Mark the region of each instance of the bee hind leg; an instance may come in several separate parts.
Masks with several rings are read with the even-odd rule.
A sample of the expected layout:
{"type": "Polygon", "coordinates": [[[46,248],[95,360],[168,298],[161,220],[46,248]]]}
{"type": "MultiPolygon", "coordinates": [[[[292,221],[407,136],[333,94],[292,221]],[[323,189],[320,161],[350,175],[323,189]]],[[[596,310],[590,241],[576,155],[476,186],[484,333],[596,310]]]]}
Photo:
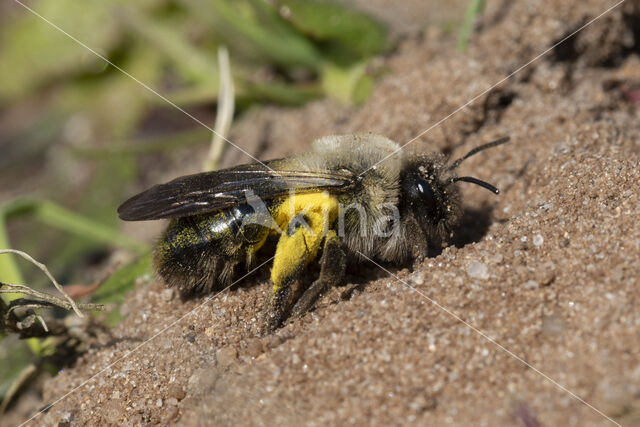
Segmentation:
{"type": "Polygon", "coordinates": [[[273,284],[263,327],[263,333],[269,333],[278,328],[289,315],[294,304],[292,286],[299,278],[305,268],[317,255],[324,241],[328,241],[330,233],[337,239],[335,232],[329,231],[326,235],[322,231],[322,223],[317,218],[313,218],[309,220],[311,228],[309,230],[304,227],[292,228],[281,235],[277,245],[271,276],[273,284]]]}
{"type": "Polygon", "coordinates": [[[341,283],[344,277],[346,266],[346,256],[342,249],[340,240],[334,231],[329,231],[325,241],[322,256],[320,260],[320,273],[318,278],[304,292],[295,304],[290,315],[299,317],[305,314],[314,304],[322,292],[341,283]]]}
{"type": "Polygon", "coordinates": [[[274,282],[272,289],[263,324],[262,333],[267,334],[276,330],[286,319],[289,313],[291,307],[292,293],[292,285],[299,277],[303,269],[304,265],[300,264],[296,271],[287,278],[288,280],[280,282],[274,282]]]}

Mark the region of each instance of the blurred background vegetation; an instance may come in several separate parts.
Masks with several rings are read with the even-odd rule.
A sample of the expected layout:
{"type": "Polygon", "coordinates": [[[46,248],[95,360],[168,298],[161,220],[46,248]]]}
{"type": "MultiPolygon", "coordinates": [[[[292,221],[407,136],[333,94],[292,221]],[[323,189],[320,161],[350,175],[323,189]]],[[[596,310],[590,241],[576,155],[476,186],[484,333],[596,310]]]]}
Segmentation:
{"type": "MultiPolygon", "coordinates": [[[[46,264],[61,284],[89,284],[99,279],[113,262],[114,248],[125,254],[118,270],[85,300],[109,304],[120,303],[136,278],[149,272],[149,245],[121,233],[115,209],[137,187],[154,184],[153,173],[171,167],[177,152],[210,143],[211,132],[142,86],[17,3],[4,1],[0,10],[0,248],[20,248],[46,264]]],[[[171,0],[107,1],[33,0],[25,5],[201,121],[213,127],[220,74],[216,52],[221,45],[229,48],[235,93],[236,117],[254,105],[269,104],[296,106],[324,96],[345,104],[358,105],[367,99],[382,71],[374,59],[390,50],[394,43],[386,24],[350,4],[316,0],[171,0]]],[[[23,341],[0,335],[0,398],[28,364],[53,351],[51,341],[23,341]]],[[[36,268],[10,255],[0,255],[0,281],[43,289],[51,286],[36,268]]],[[[460,46],[464,49],[474,18],[484,2],[472,1],[466,19],[458,1],[452,2],[455,20],[441,17],[437,24],[446,31],[465,19],[460,46]]],[[[118,321],[118,309],[100,317],[107,325],[118,321]]],[[[367,1],[355,2],[367,9],[367,1]]],[[[378,16],[386,14],[380,6],[378,16]]],[[[432,9],[437,2],[427,2],[432,9]]],[[[52,373],[58,368],[47,366],[52,373]]]]}

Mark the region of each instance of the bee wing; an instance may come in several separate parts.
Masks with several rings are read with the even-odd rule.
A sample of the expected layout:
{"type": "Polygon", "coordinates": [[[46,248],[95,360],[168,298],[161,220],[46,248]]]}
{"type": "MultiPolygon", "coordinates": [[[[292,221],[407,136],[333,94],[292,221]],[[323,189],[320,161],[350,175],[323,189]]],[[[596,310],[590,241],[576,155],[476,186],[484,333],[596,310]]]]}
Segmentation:
{"type": "Polygon", "coordinates": [[[250,164],[222,170],[183,176],[166,183],[157,185],[125,201],[118,209],[119,217],[124,220],[133,221],[182,217],[215,212],[248,202],[247,197],[258,197],[264,200],[269,200],[288,195],[292,189],[297,193],[324,191],[335,193],[347,191],[355,180],[350,173],[336,173],[325,171],[301,171],[278,169],[279,161],[271,161],[269,165],[270,169],[261,164],[250,164]]]}

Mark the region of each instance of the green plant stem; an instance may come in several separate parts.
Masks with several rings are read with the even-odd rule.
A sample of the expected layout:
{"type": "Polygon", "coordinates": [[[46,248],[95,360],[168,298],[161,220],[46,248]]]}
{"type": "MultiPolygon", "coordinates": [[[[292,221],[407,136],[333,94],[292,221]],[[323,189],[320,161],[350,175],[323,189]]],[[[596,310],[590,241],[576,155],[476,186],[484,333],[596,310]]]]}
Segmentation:
{"type": "MultiPolygon", "coordinates": [[[[24,281],[19,269],[15,261],[13,254],[6,254],[0,257],[0,277],[3,281],[11,283],[23,283],[24,281]]],[[[6,222],[4,215],[0,215],[0,248],[9,248],[11,247],[7,233],[6,222]]],[[[15,298],[10,298],[10,300],[15,298]]]]}
{"type": "MultiPolygon", "coordinates": [[[[19,283],[23,283],[23,277],[15,261],[13,254],[3,254],[0,258],[0,278],[8,282],[19,283]]],[[[11,246],[8,236],[5,215],[0,215],[0,248],[10,248],[11,246]]],[[[41,355],[43,351],[43,346],[38,338],[30,338],[25,340],[27,345],[33,354],[37,356],[41,355]]],[[[10,293],[8,294],[0,295],[0,298],[7,303],[8,303],[22,296],[18,293],[10,293]]]]}
{"type": "Polygon", "coordinates": [[[465,51],[467,47],[477,17],[483,12],[485,5],[485,0],[470,0],[470,1],[466,10],[464,20],[460,30],[460,34],[457,46],[458,51],[465,51]]]}

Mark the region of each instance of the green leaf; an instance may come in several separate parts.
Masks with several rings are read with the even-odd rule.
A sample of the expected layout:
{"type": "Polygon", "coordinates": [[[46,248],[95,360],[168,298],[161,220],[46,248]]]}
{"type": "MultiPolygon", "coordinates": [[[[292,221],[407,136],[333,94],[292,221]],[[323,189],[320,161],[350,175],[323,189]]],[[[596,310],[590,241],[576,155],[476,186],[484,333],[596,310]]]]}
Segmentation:
{"type": "Polygon", "coordinates": [[[116,304],[116,308],[110,311],[105,319],[105,323],[109,326],[117,324],[123,317],[119,311],[119,307],[125,299],[127,293],[134,289],[135,281],[142,276],[150,274],[152,261],[152,256],[149,252],[134,262],[124,266],[115,271],[113,275],[94,292],[92,296],[92,302],[107,304],[116,304]]]}
{"type": "MultiPolygon", "coordinates": [[[[55,111],[62,111],[67,116],[84,118],[98,141],[90,143],[92,145],[104,145],[106,141],[123,138],[134,132],[140,120],[148,111],[150,104],[156,104],[159,98],[147,90],[136,81],[118,71],[114,70],[94,79],[74,79],[61,86],[50,108],[55,111]]],[[[162,67],[159,54],[154,50],[134,44],[125,56],[118,61],[120,66],[137,79],[152,88],[157,86],[162,77],[162,67]]],[[[164,108],[166,103],[160,99],[164,108]]]]}
{"type": "Polygon", "coordinates": [[[163,52],[166,59],[170,59],[172,64],[182,75],[186,80],[209,88],[213,93],[217,92],[219,73],[216,59],[208,55],[206,51],[195,47],[188,43],[187,38],[173,27],[156,18],[152,19],[148,14],[139,13],[132,9],[126,9],[122,11],[125,24],[130,31],[152,44],[153,48],[163,52]]]}
{"type": "Polygon", "coordinates": [[[237,91],[241,93],[239,96],[238,104],[242,104],[246,100],[256,100],[266,102],[273,102],[284,105],[295,106],[301,105],[311,100],[322,96],[323,92],[318,84],[298,85],[288,85],[283,83],[275,82],[264,83],[247,81],[237,91]],[[246,96],[243,94],[251,94],[246,96]]]}
{"type": "Polygon", "coordinates": [[[347,105],[357,105],[363,103],[370,95],[374,86],[373,77],[366,73],[366,63],[360,63],[350,67],[343,67],[331,64],[327,64],[324,69],[322,82],[325,93],[329,96],[347,105]]]}
{"type": "MultiPolygon", "coordinates": [[[[5,254],[0,254],[0,280],[7,283],[20,284],[24,283],[22,275],[15,261],[14,254],[5,254]]],[[[0,215],[0,248],[5,249],[12,248],[9,241],[6,226],[6,220],[4,215],[0,215]]],[[[34,355],[40,355],[42,351],[42,346],[40,340],[35,337],[25,340],[28,347],[34,355]]],[[[7,302],[22,296],[21,294],[3,294],[0,298],[7,302]]],[[[5,383],[0,384],[0,395],[4,394],[1,390],[5,383]]],[[[1,369],[0,370],[0,378],[5,377],[1,369]]],[[[5,339],[0,334],[0,340],[5,339]]],[[[0,361],[4,358],[0,356],[0,361]]],[[[20,373],[18,370],[16,376],[20,373]]],[[[11,383],[9,381],[7,388],[11,383]]]]}
{"type": "Polygon", "coordinates": [[[231,1],[227,0],[212,0],[204,2],[194,1],[188,3],[195,17],[205,20],[211,27],[212,31],[230,47],[230,51],[236,53],[242,52],[246,55],[254,55],[261,59],[286,67],[302,66],[312,70],[320,70],[322,59],[316,47],[307,39],[295,31],[279,17],[276,9],[262,1],[240,0],[231,1]]]}
{"type": "MultiPolygon", "coordinates": [[[[19,284],[23,284],[23,277],[15,261],[13,254],[2,254],[0,257],[0,280],[8,283],[19,284]]],[[[9,241],[6,225],[6,221],[4,215],[0,215],[0,249],[8,249],[12,247],[9,241]]]]}
{"type": "Polygon", "coordinates": [[[381,24],[365,14],[346,9],[343,5],[326,1],[310,0],[279,0],[281,13],[297,30],[315,40],[325,42],[330,41],[337,42],[357,55],[356,60],[372,56],[380,53],[385,49],[387,37],[386,30],[381,24]]]}
{"type": "Polygon", "coordinates": [[[87,239],[133,250],[139,253],[143,253],[149,250],[147,245],[134,240],[114,229],[80,215],[74,213],[51,202],[45,200],[31,199],[16,199],[0,207],[0,215],[6,219],[19,215],[33,215],[34,218],[48,225],[80,236],[87,239]]]}
{"type": "Polygon", "coordinates": [[[0,347],[0,397],[3,397],[12,384],[19,376],[22,370],[32,363],[34,359],[25,340],[19,340],[16,336],[0,338],[1,342],[0,347]]]}
{"type": "MultiPolygon", "coordinates": [[[[15,261],[14,254],[0,254],[0,279],[6,283],[19,284],[24,283],[22,275],[15,261]]],[[[0,248],[7,249],[11,248],[6,227],[6,220],[5,215],[0,214],[0,248]]],[[[28,347],[34,355],[40,355],[43,349],[40,340],[36,338],[30,338],[25,340],[28,347]]],[[[20,294],[3,294],[0,298],[7,302],[20,297],[20,294]]],[[[1,383],[0,389],[5,386],[5,383],[1,383]]],[[[0,340],[7,339],[0,335],[0,340]]],[[[0,360],[4,359],[0,355],[0,360]]],[[[4,393],[0,391],[0,396],[4,393]]],[[[2,370],[0,370],[0,374],[2,374],[2,370]]],[[[4,375],[0,375],[1,379],[4,375]]]]}
{"type": "Polygon", "coordinates": [[[135,261],[116,270],[107,281],[100,286],[92,295],[92,302],[105,304],[112,303],[122,303],[127,292],[133,289],[135,280],[147,274],[150,274],[151,268],[152,257],[151,253],[147,253],[135,261]]]}
{"type": "MultiPolygon", "coordinates": [[[[0,100],[12,100],[25,95],[43,84],[79,70],[98,72],[104,69],[104,62],[39,17],[25,9],[22,14],[11,20],[4,20],[0,36],[2,43],[0,49],[0,92],[0,100]]],[[[29,3],[29,7],[48,20],[92,48],[103,53],[109,50],[118,43],[119,39],[117,20],[111,16],[112,3],[92,0],[79,3],[73,0],[40,0],[29,3]]]]}

